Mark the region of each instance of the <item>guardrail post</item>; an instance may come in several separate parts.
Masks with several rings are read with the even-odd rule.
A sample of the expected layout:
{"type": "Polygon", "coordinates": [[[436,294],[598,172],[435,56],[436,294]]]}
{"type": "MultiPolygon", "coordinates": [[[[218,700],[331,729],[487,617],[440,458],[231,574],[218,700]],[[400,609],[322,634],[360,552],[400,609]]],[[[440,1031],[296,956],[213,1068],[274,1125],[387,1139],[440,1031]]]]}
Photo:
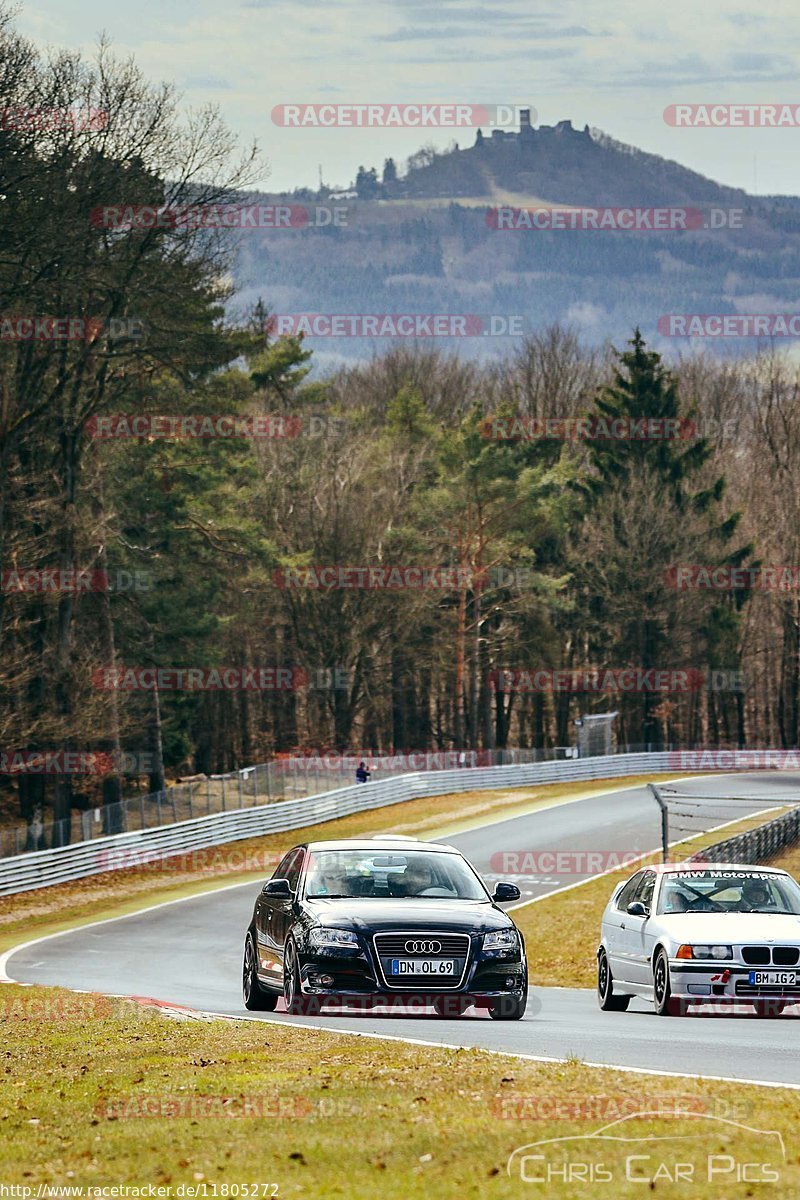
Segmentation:
{"type": "Polygon", "coordinates": [[[243,802],[243,785],[241,769],[238,773],[238,783],[239,803],[239,807],[242,808],[244,807],[243,802]]]}
{"type": "Polygon", "coordinates": [[[188,792],[189,814],[190,819],[194,818],[193,817],[193,799],[192,792],[193,784],[190,782],[188,786],[188,792]]]}
{"type": "Polygon", "coordinates": [[[211,812],[211,784],[210,777],[206,776],[207,788],[207,811],[209,815],[211,812]]]}
{"type": "Polygon", "coordinates": [[[139,801],[140,799],[140,827],[143,831],[145,827],[145,818],[144,799],[144,795],[140,793],[139,801]]]}
{"type": "Polygon", "coordinates": [[[662,839],[662,861],[666,863],[668,859],[669,847],[669,834],[668,811],[667,805],[662,798],[656,785],[652,784],[648,784],[648,788],[658,804],[661,811],[662,839]]]}
{"type": "Polygon", "coordinates": [[[225,812],[226,810],[226,796],[225,777],[224,773],[221,777],[222,793],[222,811],[225,812]]]}
{"type": "Polygon", "coordinates": [[[257,770],[257,765],[253,771],[253,807],[257,806],[258,802],[258,793],[257,770]]]}

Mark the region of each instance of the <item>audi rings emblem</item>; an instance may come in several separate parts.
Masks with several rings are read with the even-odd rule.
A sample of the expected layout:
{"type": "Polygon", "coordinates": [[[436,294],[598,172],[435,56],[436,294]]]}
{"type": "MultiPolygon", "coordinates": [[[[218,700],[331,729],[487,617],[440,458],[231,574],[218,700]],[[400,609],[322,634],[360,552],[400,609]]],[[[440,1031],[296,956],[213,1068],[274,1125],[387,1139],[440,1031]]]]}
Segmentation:
{"type": "Polygon", "coordinates": [[[410,940],[405,943],[405,949],[408,954],[437,954],[441,952],[441,942],[434,940],[410,940]]]}

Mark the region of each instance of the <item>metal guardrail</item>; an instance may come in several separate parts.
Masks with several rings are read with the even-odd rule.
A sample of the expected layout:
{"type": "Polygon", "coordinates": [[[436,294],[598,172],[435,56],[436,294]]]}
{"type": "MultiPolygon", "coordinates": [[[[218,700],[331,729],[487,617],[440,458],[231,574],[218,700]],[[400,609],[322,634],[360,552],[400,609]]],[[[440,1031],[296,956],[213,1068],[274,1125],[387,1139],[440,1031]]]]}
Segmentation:
{"type": "Polygon", "coordinates": [[[48,886],[142,863],[150,863],[174,856],[266,834],[293,830],[359,812],[423,797],[466,791],[610,778],[645,772],[677,772],[675,752],[621,754],[557,762],[419,772],[384,780],[349,786],[307,797],[213,814],[163,826],[96,838],[92,841],[37,851],[0,860],[0,895],[48,886]]]}
{"type": "Polygon", "coordinates": [[[562,760],[572,757],[572,748],[560,747],[546,749],[524,749],[443,751],[391,754],[321,754],[283,757],[226,773],[195,777],[158,792],[134,795],[119,802],[89,809],[55,821],[19,822],[0,826],[0,859],[122,833],[151,829],[217,813],[316,795],[352,782],[361,758],[383,780],[420,771],[499,766],[562,760]]]}
{"type": "MultiPolygon", "coordinates": [[[[353,781],[359,761],[365,759],[368,769],[382,780],[406,774],[468,767],[476,768],[563,761],[578,757],[577,747],[551,747],[546,749],[528,748],[371,753],[367,751],[286,756],[225,773],[195,776],[158,792],[136,794],[119,802],[74,812],[58,820],[11,821],[0,824],[0,859],[117,834],[154,828],[217,813],[315,795],[353,781]]],[[[617,745],[614,754],[651,753],[674,750],[673,746],[652,744],[617,745]]],[[[682,750],[682,754],[696,755],[698,751],[682,750]]],[[[733,758],[736,751],[724,751],[733,758]]]]}
{"type": "Polygon", "coordinates": [[[755,828],[709,846],[693,855],[689,861],[704,862],[762,864],[779,851],[795,844],[800,838],[800,807],[755,828]]]}

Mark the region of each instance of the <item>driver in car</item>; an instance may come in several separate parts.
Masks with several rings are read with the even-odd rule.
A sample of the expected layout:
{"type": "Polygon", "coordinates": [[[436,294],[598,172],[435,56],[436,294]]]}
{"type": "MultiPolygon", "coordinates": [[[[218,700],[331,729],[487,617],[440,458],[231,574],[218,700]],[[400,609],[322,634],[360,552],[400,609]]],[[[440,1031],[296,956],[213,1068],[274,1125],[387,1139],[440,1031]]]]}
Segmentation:
{"type": "Polygon", "coordinates": [[[308,894],[313,897],[337,896],[350,895],[346,873],[334,865],[322,863],[317,869],[309,883],[308,894]]]}
{"type": "Polygon", "coordinates": [[[686,894],[674,887],[669,887],[665,894],[664,907],[664,913],[682,913],[688,911],[690,906],[690,901],[686,894]]]}
{"type": "Polygon", "coordinates": [[[422,860],[416,859],[409,862],[404,872],[402,880],[406,896],[421,895],[428,889],[434,886],[433,876],[430,866],[422,860]]]}
{"type": "Polygon", "coordinates": [[[765,881],[757,878],[749,878],[743,884],[741,894],[740,911],[762,911],[766,908],[775,907],[769,889],[765,881]]]}

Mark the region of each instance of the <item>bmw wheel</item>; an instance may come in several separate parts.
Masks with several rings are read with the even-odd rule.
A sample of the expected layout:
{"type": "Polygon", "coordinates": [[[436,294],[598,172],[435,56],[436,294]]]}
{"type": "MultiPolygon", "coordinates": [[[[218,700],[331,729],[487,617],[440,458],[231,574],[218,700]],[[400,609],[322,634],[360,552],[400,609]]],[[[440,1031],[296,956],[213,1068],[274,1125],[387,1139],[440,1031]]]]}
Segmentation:
{"type": "Polygon", "coordinates": [[[657,953],[654,965],[654,1003],[656,1014],[663,1016],[680,1016],[685,1015],[685,1007],[682,1001],[671,995],[671,990],[668,959],[665,951],[661,948],[657,953]]]}
{"type": "Polygon", "coordinates": [[[598,954],[598,978],[597,987],[599,1008],[604,1011],[627,1011],[632,996],[615,995],[613,991],[613,978],[605,950],[601,949],[598,954]]]}

